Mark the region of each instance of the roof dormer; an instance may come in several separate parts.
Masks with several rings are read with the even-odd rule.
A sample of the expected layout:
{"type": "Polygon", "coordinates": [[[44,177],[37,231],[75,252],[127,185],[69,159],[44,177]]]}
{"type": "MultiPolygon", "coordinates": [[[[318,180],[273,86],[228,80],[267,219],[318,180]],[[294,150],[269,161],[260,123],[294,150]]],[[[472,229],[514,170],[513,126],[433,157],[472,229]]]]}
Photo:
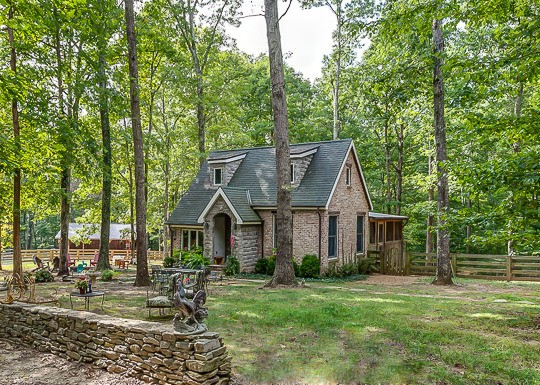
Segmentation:
{"type": "Polygon", "coordinates": [[[318,146],[299,146],[297,147],[291,147],[290,159],[291,163],[291,185],[295,187],[299,186],[309,166],[314,155],[318,150],[318,146]]]}
{"type": "Polygon", "coordinates": [[[216,188],[227,185],[233,176],[242,161],[246,157],[246,153],[229,153],[224,156],[218,153],[208,159],[210,179],[209,188],[216,188]]]}

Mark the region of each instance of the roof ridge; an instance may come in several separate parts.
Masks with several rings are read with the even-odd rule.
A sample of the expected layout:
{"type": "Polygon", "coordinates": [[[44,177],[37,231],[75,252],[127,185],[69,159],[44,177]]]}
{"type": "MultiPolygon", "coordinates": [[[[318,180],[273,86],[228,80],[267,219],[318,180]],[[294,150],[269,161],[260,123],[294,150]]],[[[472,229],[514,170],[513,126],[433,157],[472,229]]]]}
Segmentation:
{"type": "MultiPolygon", "coordinates": [[[[275,146],[256,146],[252,147],[236,148],[225,150],[212,150],[208,153],[210,154],[223,153],[237,151],[259,150],[275,148],[275,146]]],[[[344,138],[346,139],[331,140],[327,140],[311,142],[307,142],[290,144],[290,147],[295,146],[311,145],[327,143],[334,142],[351,142],[353,138],[344,138]]]]}

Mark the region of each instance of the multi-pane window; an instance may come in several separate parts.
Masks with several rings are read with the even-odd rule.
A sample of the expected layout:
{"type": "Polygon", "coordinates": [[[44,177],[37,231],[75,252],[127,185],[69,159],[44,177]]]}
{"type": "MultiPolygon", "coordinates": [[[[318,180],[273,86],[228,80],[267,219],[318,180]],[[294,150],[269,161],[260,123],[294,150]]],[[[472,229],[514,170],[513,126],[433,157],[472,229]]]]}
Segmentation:
{"type": "Polygon", "coordinates": [[[357,247],[356,249],[357,253],[362,253],[364,250],[364,216],[362,215],[358,215],[357,218],[357,232],[356,230],[357,236],[357,247]]]}
{"type": "Polygon", "coordinates": [[[352,170],[351,172],[351,167],[347,167],[346,170],[346,186],[351,186],[351,176],[352,170]]]}
{"type": "Polygon", "coordinates": [[[191,250],[197,247],[203,248],[203,231],[195,230],[182,230],[181,248],[184,250],[191,250]]]}
{"type": "Polygon", "coordinates": [[[337,257],[338,245],[338,216],[329,216],[328,239],[328,257],[333,258],[337,257]]]}

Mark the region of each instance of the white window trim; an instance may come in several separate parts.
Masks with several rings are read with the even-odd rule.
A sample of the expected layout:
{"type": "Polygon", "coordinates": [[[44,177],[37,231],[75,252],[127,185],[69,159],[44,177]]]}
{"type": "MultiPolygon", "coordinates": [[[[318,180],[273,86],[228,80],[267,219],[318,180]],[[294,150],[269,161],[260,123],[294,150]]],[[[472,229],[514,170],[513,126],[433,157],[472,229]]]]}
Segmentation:
{"type": "Polygon", "coordinates": [[[295,163],[291,163],[290,172],[291,170],[291,183],[295,183],[296,181],[295,175],[296,167],[295,163]]]}
{"type": "Polygon", "coordinates": [[[181,250],[191,250],[190,245],[191,236],[191,232],[195,232],[196,236],[196,247],[204,247],[204,242],[203,244],[204,234],[202,239],[201,240],[199,236],[199,232],[203,232],[203,230],[202,229],[198,229],[182,228],[181,231],[181,250]],[[188,245],[184,245],[184,239],[183,232],[187,230],[187,237],[188,245]]]}
{"type": "Polygon", "coordinates": [[[217,167],[213,169],[213,182],[214,186],[219,186],[223,185],[223,180],[224,172],[223,174],[224,168],[222,167],[217,167]],[[216,170],[219,170],[217,169],[221,170],[221,181],[220,183],[216,183],[216,170]]]}
{"type": "Polygon", "coordinates": [[[347,187],[351,187],[352,183],[352,168],[351,166],[347,166],[346,171],[346,185],[347,187]]]}

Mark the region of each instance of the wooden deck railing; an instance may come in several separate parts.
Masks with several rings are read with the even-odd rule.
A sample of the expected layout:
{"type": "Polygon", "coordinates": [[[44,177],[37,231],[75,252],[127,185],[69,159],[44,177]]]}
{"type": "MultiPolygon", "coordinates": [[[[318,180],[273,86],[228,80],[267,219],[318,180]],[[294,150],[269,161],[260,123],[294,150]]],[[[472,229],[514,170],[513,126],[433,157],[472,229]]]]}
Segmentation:
{"type": "MultiPolygon", "coordinates": [[[[471,254],[451,253],[452,267],[455,276],[459,277],[495,280],[518,281],[540,281],[540,256],[519,256],[497,255],[471,254]]],[[[431,275],[435,275],[436,259],[436,253],[414,253],[408,252],[406,260],[410,274],[431,275]]]]}

